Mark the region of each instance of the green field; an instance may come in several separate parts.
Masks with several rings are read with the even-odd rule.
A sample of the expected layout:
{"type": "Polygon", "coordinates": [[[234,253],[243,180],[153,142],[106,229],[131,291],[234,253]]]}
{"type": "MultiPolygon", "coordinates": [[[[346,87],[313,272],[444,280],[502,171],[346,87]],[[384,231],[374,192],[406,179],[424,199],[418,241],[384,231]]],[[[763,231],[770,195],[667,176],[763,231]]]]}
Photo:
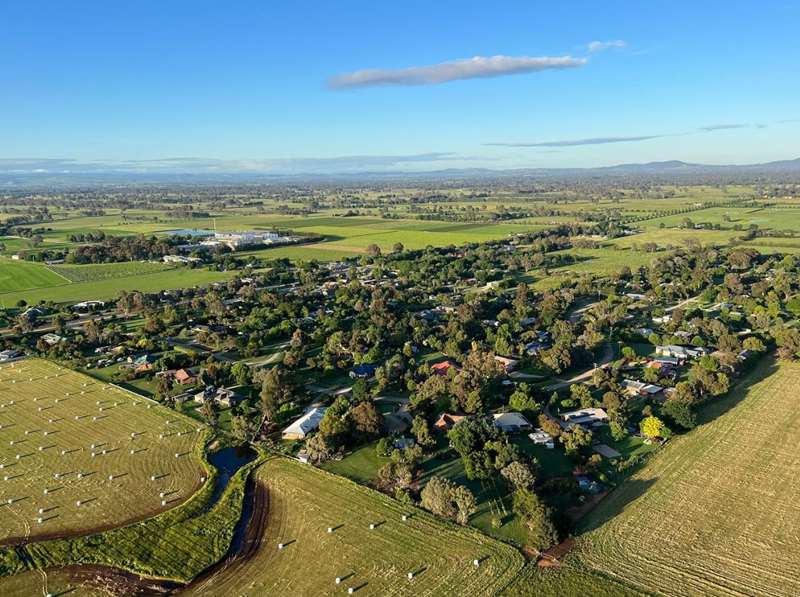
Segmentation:
{"type": "Polygon", "coordinates": [[[800,461],[797,457],[797,446],[800,441],[800,410],[796,390],[800,382],[800,364],[764,362],[727,397],[709,406],[704,415],[706,423],[686,435],[675,438],[628,481],[607,498],[582,521],[583,532],[575,558],[579,568],[591,570],[645,592],[675,595],[800,595],[800,461]]]}
{"type": "Polygon", "coordinates": [[[14,293],[18,291],[56,286],[69,283],[69,280],[58,274],[41,264],[23,261],[14,261],[4,258],[0,258],[0,297],[4,293],[14,293]]]}
{"type": "Polygon", "coordinates": [[[163,263],[143,262],[123,262],[119,263],[76,265],[54,265],[49,268],[73,283],[119,278],[149,274],[176,268],[163,263]]]}
{"type": "Polygon", "coordinates": [[[7,308],[22,299],[31,304],[35,304],[41,301],[68,302],[77,302],[85,300],[102,300],[116,298],[121,290],[148,292],[157,292],[162,290],[206,285],[231,278],[239,273],[235,271],[221,272],[202,269],[175,268],[168,270],[116,278],[112,277],[69,284],[65,279],[63,285],[46,288],[13,292],[0,293],[0,300],[7,308]]]}
{"type": "Polygon", "coordinates": [[[0,501],[4,513],[0,520],[0,544],[46,536],[77,534],[113,527],[154,515],[182,503],[200,487],[204,469],[195,456],[201,425],[189,418],[44,360],[30,359],[0,366],[0,464],[0,501]]]}
{"type": "Polygon", "coordinates": [[[359,595],[494,595],[508,585],[522,568],[524,561],[518,552],[471,529],[449,524],[340,477],[284,459],[275,458],[264,464],[257,472],[258,482],[265,484],[268,492],[268,513],[264,535],[255,552],[247,559],[232,562],[221,571],[188,591],[190,595],[328,595],[345,593],[350,586],[359,595]],[[413,513],[407,522],[400,519],[405,512],[413,513]],[[337,576],[345,579],[339,587],[333,582],[337,576]],[[408,572],[416,573],[412,581],[407,578],[408,572]],[[481,561],[479,568],[473,565],[474,558],[481,561]],[[287,544],[283,550],[277,549],[280,542],[287,544]],[[378,525],[373,531],[368,527],[371,523],[378,525]],[[328,527],[336,529],[331,533],[325,532],[328,527]]]}

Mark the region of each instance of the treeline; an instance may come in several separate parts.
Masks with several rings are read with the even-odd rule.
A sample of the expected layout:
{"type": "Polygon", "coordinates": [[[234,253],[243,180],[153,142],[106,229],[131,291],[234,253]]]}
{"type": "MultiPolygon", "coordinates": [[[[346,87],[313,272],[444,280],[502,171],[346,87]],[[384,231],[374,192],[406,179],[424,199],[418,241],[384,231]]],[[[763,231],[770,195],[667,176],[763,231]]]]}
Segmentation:
{"type": "Polygon", "coordinates": [[[160,259],[164,256],[175,253],[175,247],[187,243],[186,239],[182,237],[161,237],[138,235],[140,236],[112,236],[104,237],[94,244],[78,246],[70,251],[65,257],[66,263],[85,264],[110,263],[137,260],[149,260],[160,259]]]}

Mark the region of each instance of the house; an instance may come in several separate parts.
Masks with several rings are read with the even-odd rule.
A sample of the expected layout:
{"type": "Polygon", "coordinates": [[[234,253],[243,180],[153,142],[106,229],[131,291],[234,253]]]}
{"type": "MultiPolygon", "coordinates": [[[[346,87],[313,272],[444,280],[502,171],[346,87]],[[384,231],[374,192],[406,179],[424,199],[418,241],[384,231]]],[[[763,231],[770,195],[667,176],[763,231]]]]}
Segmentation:
{"type": "Polygon", "coordinates": [[[454,364],[450,361],[445,361],[431,365],[431,369],[432,373],[441,376],[447,376],[448,372],[453,368],[454,368],[454,364]]]}
{"type": "Polygon", "coordinates": [[[215,397],[216,402],[222,406],[229,408],[242,400],[242,397],[235,393],[233,390],[225,388],[221,388],[217,390],[215,397]]]}
{"type": "Polygon", "coordinates": [[[540,428],[536,428],[534,432],[528,434],[529,439],[531,439],[535,445],[545,445],[549,449],[553,449],[555,445],[554,442],[554,438],[548,433],[544,431],[540,428]]]}
{"type": "Polygon", "coordinates": [[[173,377],[176,382],[182,385],[190,385],[195,383],[197,379],[195,375],[185,369],[180,369],[175,372],[173,377]]]}
{"type": "Polygon", "coordinates": [[[132,361],[132,365],[136,373],[139,373],[149,371],[153,369],[157,358],[150,354],[146,354],[138,357],[132,361]]]}
{"type": "Polygon", "coordinates": [[[576,425],[581,425],[594,426],[606,423],[608,422],[608,415],[602,408],[584,408],[567,412],[561,414],[561,420],[559,423],[564,429],[568,429],[576,425]]]}
{"type": "Polygon", "coordinates": [[[403,450],[413,447],[415,445],[415,441],[413,438],[401,437],[396,439],[393,443],[394,448],[398,449],[403,450]]]}
{"type": "Polygon", "coordinates": [[[86,301],[80,302],[73,305],[73,310],[93,310],[99,308],[105,307],[105,302],[97,300],[88,300],[86,301]]]}
{"type": "Polygon", "coordinates": [[[48,333],[43,335],[42,335],[41,339],[50,346],[53,346],[62,342],[66,339],[61,336],[54,333],[48,333]]]}
{"type": "Polygon", "coordinates": [[[315,407],[308,410],[303,416],[296,420],[290,425],[282,431],[282,439],[289,440],[300,440],[305,439],[308,434],[318,429],[320,423],[327,409],[326,407],[315,407]]]}
{"type": "Polygon", "coordinates": [[[512,372],[518,366],[519,362],[518,360],[511,358],[497,355],[493,357],[500,365],[503,370],[507,373],[512,372]]]}
{"type": "Polygon", "coordinates": [[[534,356],[538,355],[541,351],[546,350],[550,348],[550,343],[546,342],[537,341],[528,342],[525,347],[525,353],[530,356],[534,356]]]}
{"type": "Polygon", "coordinates": [[[585,491],[589,493],[596,494],[602,492],[603,486],[599,483],[584,475],[576,475],[575,480],[580,490],[585,491]]]}
{"type": "Polygon", "coordinates": [[[5,362],[17,358],[23,354],[18,351],[14,350],[4,350],[0,352],[0,362],[5,362]]]}
{"type": "Polygon", "coordinates": [[[658,356],[675,358],[681,363],[687,360],[690,356],[686,347],[675,345],[657,345],[655,351],[658,356]]]}
{"type": "Polygon", "coordinates": [[[359,378],[364,379],[373,377],[377,367],[373,364],[363,363],[356,366],[351,370],[350,375],[351,378],[359,378]]]}
{"type": "Polygon", "coordinates": [[[506,413],[498,413],[493,415],[494,421],[494,426],[506,433],[512,433],[531,429],[532,427],[529,421],[519,412],[508,412],[506,413]]]}
{"type": "Polygon", "coordinates": [[[468,417],[465,415],[458,415],[446,413],[442,413],[439,417],[434,424],[435,428],[441,431],[446,431],[450,429],[462,420],[466,419],[468,417]]]}
{"type": "Polygon", "coordinates": [[[616,450],[605,444],[597,444],[592,446],[592,450],[596,453],[606,458],[611,459],[619,458],[622,454],[616,450]]]}
{"type": "Polygon", "coordinates": [[[207,386],[202,390],[194,395],[194,401],[200,404],[208,402],[213,402],[225,407],[229,407],[243,399],[232,390],[222,387],[218,388],[214,386],[207,386]]]}
{"type": "Polygon", "coordinates": [[[622,385],[625,387],[628,394],[634,396],[644,396],[651,397],[662,392],[663,391],[663,387],[657,385],[629,379],[624,379],[622,385]]]}
{"type": "Polygon", "coordinates": [[[174,396],[173,399],[176,403],[181,404],[188,402],[192,397],[192,393],[188,391],[174,396]]]}
{"type": "Polygon", "coordinates": [[[691,358],[698,358],[706,355],[710,353],[710,351],[703,347],[691,347],[676,345],[660,345],[656,347],[656,354],[659,356],[672,357],[684,362],[691,358]]]}
{"type": "Polygon", "coordinates": [[[659,356],[649,361],[646,366],[652,368],[659,370],[666,368],[674,368],[680,366],[681,360],[677,358],[673,357],[663,356],[659,356]]]}

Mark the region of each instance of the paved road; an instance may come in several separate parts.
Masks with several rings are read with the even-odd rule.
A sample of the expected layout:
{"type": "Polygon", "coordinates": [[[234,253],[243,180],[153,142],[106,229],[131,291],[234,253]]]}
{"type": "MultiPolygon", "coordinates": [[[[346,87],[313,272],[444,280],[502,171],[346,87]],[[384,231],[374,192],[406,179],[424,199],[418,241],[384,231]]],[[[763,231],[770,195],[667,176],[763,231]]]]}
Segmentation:
{"type": "Polygon", "coordinates": [[[555,382],[544,387],[545,390],[557,390],[573,384],[583,382],[591,378],[596,369],[604,369],[610,366],[614,358],[614,349],[612,343],[605,343],[603,352],[596,365],[587,370],[580,373],[568,379],[555,378],[555,382]]]}

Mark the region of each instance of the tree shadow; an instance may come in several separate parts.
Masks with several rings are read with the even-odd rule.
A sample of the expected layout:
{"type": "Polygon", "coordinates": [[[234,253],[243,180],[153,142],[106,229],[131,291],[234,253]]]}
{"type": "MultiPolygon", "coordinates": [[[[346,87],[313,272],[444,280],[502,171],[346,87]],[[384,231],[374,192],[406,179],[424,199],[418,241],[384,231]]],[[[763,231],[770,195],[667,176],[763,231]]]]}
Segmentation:
{"type": "Polygon", "coordinates": [[[779,364],[775,356],[765,356],[739,377],[727,395],[719,398],[712,398],[707,402],[701,405],[697,412],[698,426],[707,424],[731,410],[746,398],[751,387],[777,372],[779,364]]]}
{"type": "Polygon", "coordinates": [[[621,513],[639,498],[656,482],[656,478],[646,480],[630,479],[626,481],[602,499],[598,505],[576,522],[574,532],[575,536],[590,532],[602,526],[621,513]]]}

